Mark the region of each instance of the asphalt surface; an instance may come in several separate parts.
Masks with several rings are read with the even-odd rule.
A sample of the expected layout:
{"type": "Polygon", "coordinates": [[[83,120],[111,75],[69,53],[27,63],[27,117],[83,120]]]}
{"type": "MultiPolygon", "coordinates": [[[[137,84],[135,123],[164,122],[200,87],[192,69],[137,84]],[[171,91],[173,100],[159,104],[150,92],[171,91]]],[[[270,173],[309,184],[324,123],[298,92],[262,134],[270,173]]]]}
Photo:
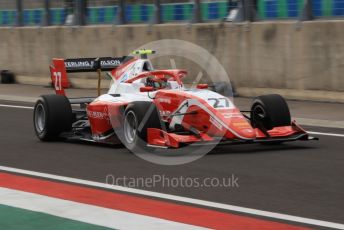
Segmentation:
{"type": "MultiPolygon", "coordinates": [[[[214,177],[221,178],[234,176],[238,178],[238,187],[227,188],[223,187],[202,187],[198,188],[190,187],[168,187],[158,184],[153,187],[136,187],[142,189],[177,195],[234,205],[316,219],[340,223],[344,223],[344,151],[344,137],[321,136],[319,141],[285,143],[279,146],[245,145],[237,146],[220,146],[204,157],[194,162],[178,166],[166,166],[149,163],[137,157],[122,146],[110,147],[83,143],[57,142],[44,143],[39,141],[34,134],[32,120],[32,110],[26,109],[0,107],[0,125],[1,129],[0,148],[0,165],[101,182],[105,182],[107,174],[117,177],[125,176],[129,178],[148,177],[155,175],[163,175],[169,178],[186,177],[197,178],[214,177]]],[[[307,127],[308,130],[333,133],[344,133],[342,129],[307,127]]],[[[27,103],[0,102],[9,104],[32,105],[27,103]]]]}
{"type": "MultiPolygon", "coordinates": [[[[344,117],[344,105],[340,103],[334,103],[318,102],[306,101],[288,100],[288,104],[293,116],[297,118],[302,118],[322,120],[343,121],[344,117]]],[[[47,94],[54,94],[52,87],[42,86],[25,85],[17,84],[0,84],[0,100],[8,100],[24,102],[35,102],[40,95],[47,94]]],[[[97,91],[96,89],[83,89],[74,88],[66,90],[67,96],[71,98],[76,97],[96,97],[97,91]]],[[[240,109],[244,110],[248,110],[253,100],[252,98],[235,97],[234,102],[240,109]]],[[[102,93],[106,93],[106,89],[102,89],[102,93]]]]}

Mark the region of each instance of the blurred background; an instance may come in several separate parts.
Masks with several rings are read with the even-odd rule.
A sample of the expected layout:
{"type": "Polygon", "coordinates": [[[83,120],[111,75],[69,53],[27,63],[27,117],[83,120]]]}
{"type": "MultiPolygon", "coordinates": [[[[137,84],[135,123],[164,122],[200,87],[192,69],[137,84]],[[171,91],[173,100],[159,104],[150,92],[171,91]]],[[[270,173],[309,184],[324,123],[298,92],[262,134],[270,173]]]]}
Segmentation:
{"type": "Polygon", "coordinates": [[[231,20],[242,20],[249,19],[250,21],[269,20],[281,20],[298,18],[302,15],[304,10],[310,10],[307,13],[308,19],[316,18],[320,19],[339,18],[344,16],[344,0],[313,0],[311,1],[303,0],[231,0],[227,1],[223,0],[166,0],[162,1],[158,0],[51,0],[2,0],[0,3],[0,26],[7,26],[57,25],[76,25],[103,24],[148,23],[175,22],[191,21],[192,22],[207,22],[226,19],[231,20]]]}
{"type": "MultiPolygon", "coordinates": [[[[49,85],[49,67],[52,58],[94,57],[127,55],[137,48],[154,41],[165,39],[177,39],[187,41],[206,49],[211,55],[217,58],[226,71],[231,81],[235,83],[239,94],[246,96],[277,92],[290,98],[303,99],[307,98],[331,101],[344,101],[344,0],[173,0],[8,0],[0,0],[0,70],[12,70],[17,76],[17,82],[25,84],[49,85]]],[[[187,57],[166,57],[155,59],[152,55],[153,63],[157,69],[175,67],[189,70],[188,82],[193,82],[205,66],[197,66],[195,60],[191,60],[187,57]]],[[[95,76],[84,74],[73,84],[77,87],[95,87],[94,83],[88,84],[82,77],[89,79],[95,76]]],[[[207,82],[210,78],[203,72],[202,82],[207,82]]],[[[155,47],[158,53],[160,47],[155,47]]]]}

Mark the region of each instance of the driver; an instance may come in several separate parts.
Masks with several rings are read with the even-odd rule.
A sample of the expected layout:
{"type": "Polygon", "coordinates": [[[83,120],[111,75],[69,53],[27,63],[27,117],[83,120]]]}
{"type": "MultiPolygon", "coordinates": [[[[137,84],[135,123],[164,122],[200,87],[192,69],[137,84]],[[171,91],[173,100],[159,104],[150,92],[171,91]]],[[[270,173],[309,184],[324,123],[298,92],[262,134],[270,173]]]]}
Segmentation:
{"type": "Polygon", "coordinates": [[[164,77],[159,78],[154,76],[150,76],[146,78],[146,81],[145,86],[149,86],[154,88],[154,90],[161,89],[163,89],[167,87],[167,79],[164,77]]]}

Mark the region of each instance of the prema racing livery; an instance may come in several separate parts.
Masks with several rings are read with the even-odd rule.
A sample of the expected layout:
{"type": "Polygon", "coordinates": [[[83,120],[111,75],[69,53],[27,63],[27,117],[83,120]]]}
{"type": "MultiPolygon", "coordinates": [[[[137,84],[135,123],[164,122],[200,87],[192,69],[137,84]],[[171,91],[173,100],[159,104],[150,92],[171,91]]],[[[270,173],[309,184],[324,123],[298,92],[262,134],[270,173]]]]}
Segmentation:
{"type": "Polygon", "coordinates": [[[289,141],[314,139],[291,118],[287,102],[279,95],[273,94],[256,97],[249,111],[240,111],[227,96],[222,95],[218,89],[210,90],[208,84],[199,84],[193,88],[186,88],[182,81],[187,74],[186,70],[176,69],[155,70],[147,55],[155,52],[150,50],[141,50],[133,52],[140,57],[127,56],[116,58],[106,57],[100,58],[54,59],[50,67],[52,80],[56,93],[52,95],[42,95],[35,105],[34,112],[34,127],[38,138],[43,141],[47,141],[62,138],[113,144],[123,143],[129,150],[133,151],[138,148],[178,148],[192,144],[202,145],[216,143],[238,144],[261,143],[279,143],[289,141]],[[108,71],[108,75],[112,80],[108,92],[95,98],[88,97],[82,98],[66,98],[65,89],[69,87],[67,73],[80,72],[98,72],[98,93],[100,88],[101,71],[108,71]]]}

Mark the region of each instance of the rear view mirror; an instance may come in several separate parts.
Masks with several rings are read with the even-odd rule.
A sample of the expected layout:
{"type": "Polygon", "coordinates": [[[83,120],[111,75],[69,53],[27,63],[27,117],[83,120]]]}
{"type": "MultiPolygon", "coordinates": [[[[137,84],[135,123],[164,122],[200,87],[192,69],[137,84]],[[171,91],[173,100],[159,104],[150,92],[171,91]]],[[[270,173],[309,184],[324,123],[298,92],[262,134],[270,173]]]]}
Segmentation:
{"type": "Polygon", "coordinates": [[[140,90],[140,92],[150,92],[154,90],[154,88],[150,86],[144,86],[146,87],[141,87],[140,90]]]}

